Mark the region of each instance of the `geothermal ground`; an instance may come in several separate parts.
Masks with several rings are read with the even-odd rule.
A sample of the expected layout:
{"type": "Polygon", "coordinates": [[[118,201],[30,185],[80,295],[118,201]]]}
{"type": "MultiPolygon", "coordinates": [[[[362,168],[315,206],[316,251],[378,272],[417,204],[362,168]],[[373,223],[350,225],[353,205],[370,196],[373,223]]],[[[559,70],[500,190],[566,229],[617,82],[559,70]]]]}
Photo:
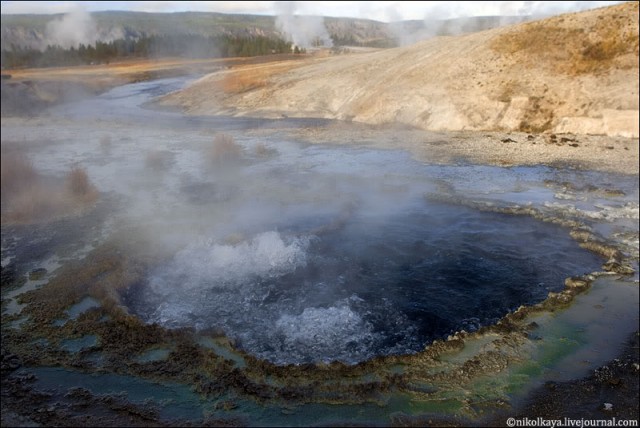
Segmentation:
{"type": "Polygon", "coordinates": [[[334,57],[301,57],[246,64],[209,61],[188,63],[162,62],[13,73],[3,85],[2,152],[2,425],[127,426],[506,425],[508,418],[638,420],[638,235],[637,38],[624,48],[608,42],[637,29],[637,2],[453,39],[447,50],[439,39],[408,48],[334,57]],[[589,55],[535,63],[517,62],[523,43],[578,36],[578,27],[591,28],[605,58],[595,65],[589,55]],[[444,68],[465,63],[478,68],[459,72],[486,77],[483,88],[444,68]],[[344,100],[362,80],[390,90],[344,100]],[[406,88],[420,82],[433,63],[432,82],[415,91],[406,88]],[[446,54],[459,56],[458,62],[441,59],[446,54]],[[59,88],[85,87],[67,94],[59,88]],[[478,61],[467,61],[470,48],[478,61]],[[396,80],[381,72],[396,71],[396,80]],[[521,70],[536,65],[536,73],[521,70]]]}
{"type": "Polygon", "coordinates": [[[347,55],[318,57],[304,63],[296,62],[276,67],[260,64],[248,69],[231,69],[205,76],[185,90],[171,94],[162,100],[163,104],[179,106],[191,114],[219,114],[330,118],[372,124],[403,124],[429,131],[482,131],[499,130],[508,131],[593,134],[639,138],[638,33],[638,2],[628,3],[454,37],[434,37],[406,47],[347,55]]]}
{"type": "MultiPolygon", "coordinates": [[[[527,398],[546,383],[577,380],[616,358],[637,329],[638,175],[613,172],[610,164],[595,169],[557,159],[542,165],[489,165],[455,150],[463,139],[505,147],[555,138],[557,144],[612,144],[620,154],[638,142],[620,137],[547,136],[520,134],[427,134],[429,141],[417,152],[410,147],[424,131],[402,128],[389,129],[317,119],[263,119],[191,116],[141,107],[157,97],[186,85],[190,79],[174,78],[120,86],[99,96],[57,106],[33,118],[2,118],[3,168],[2,247],[3,424],[153,424],[304,425],[350,423],[373,425],[438,423],[481,424],[534,408],[527,398]]],[[[633,355],[610,367],[616,374],[594,382],[598,388],[613,389],[613,398],[635,393],[633,355]]],[[[637,416],[637,409],[621,399],[613,403],[618,417],[637,416]]],[[[583,405],[588,415],[600,415],[602,402],[583,405]]]]}

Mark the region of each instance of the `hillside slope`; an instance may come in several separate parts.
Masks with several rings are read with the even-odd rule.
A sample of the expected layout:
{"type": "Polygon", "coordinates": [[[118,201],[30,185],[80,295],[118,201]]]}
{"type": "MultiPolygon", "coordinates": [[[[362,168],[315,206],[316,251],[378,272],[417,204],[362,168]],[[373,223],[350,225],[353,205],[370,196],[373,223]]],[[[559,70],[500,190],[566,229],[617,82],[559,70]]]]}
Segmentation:
{"type": "Polygon", "coordinates": [[[436,37],[410,46],[354,55],[344,55],[313,59],[305,65],[292,68],[249,70],[234,69],[208,75],[184,90],[167,96],[161,103],[181,106],[188,112],[196,114],[222,114],[334,118],[374,124],[401,123],[428,130],[490,130],[592,134],[628,137],[638,137],[639,82],[638,71],[638,2],[618,5],[455,37],[436,37]],[[229,90],[228,82],[243,78],[242,73],[257,76],[253,85],[244,85],[241,90],[229,90]]]}
{"type": "MultiPolygon", "coordinates": [[[[272,16],[231,14],[204,12],[150,13],[125,11],[102,11],[67,19],[68,23],[76,26],[75,34],[83,28],[90,30],[85,36],[86,40],[76,40],[91,45],[97,40],[107,42],[118,39],[137,39],[142,37],[176,35],[197,35],[205,37],[225,35],[246,37],[263,36],[276,38],[284,36],[276,24],[276,18],[272,16]]],[[[53,23],[62,21],[66,16],[59,15],[2,15],[2,24],[0,30],[2,37],[1,48],[9,51],[13,45],[27,48],[44,49],[49,44],[61,44],[48,27],[53,23]]],[[[341,39],[347,39],[356,44],[367,44],[394,45],[393,34],[387,29],[387,24],[372,20],[349,18],[325,18],[324,23],[329,35],[341,39]]]]}
{"type": "MultiPolygon", "coordinates": [[[[84,40],[75,40],[87,44],[92,44],[97,40],[108,42],[118,39],[137,39],[142,37],[176,35],[197,35],[207,37],[224,35],[248,37],[258,36],[275,37],[285,36],[277,22],[278,18],[273,16],[195,12],[155,13],[124,11],[102,11],[89,14],[80,13],[66,18],[66,22],[74,31],[64,31],[62,35],[67,36],[73,33],[84,40]]],[[[327,17],[301,17],[301,22],[290,17],[290,30],[309,39],[326,33],[336,45],[388,47],[407,44],[411,41],[421,40],[437,35],[454,35],[475,32],[511,23],[535,19],[531,16],[493,16],[424,21],[402,21],[387,23],[366,19],[327,17]]],[[[14,47],[45,49],[47,45],[63,44],[58,34],[48,27],[65,19],[65,15],[9,15],[3,14],[0,27],[1,40],[0,47],[4,50],[10,50],[14,47]]]]}

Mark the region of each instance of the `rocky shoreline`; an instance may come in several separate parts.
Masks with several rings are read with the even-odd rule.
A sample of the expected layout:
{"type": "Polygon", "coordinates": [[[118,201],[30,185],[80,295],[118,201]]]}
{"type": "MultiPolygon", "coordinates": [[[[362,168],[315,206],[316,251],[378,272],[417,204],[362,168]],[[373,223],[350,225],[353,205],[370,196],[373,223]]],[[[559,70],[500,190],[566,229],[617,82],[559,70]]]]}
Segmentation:
{"type": "Polygon", "coordinates": [[[328,144],[362,144],[377,148],[407,150],[419,161],[440,164],[473,163],[507,167],[527,165],[545,165],[555,167],[565,167],[571,169],[600,171],[626,175],[638,175],[640,162],[639,139],[598,135],[558,134],[549,132],[534,134],[530,133],[495,131],[490,132],[474,131],[433,132],[399,125],[379,126],[360,125],[353,123],[349,123],[342,126],[338,124],[333,126],[302,129],[293,133],[314,142],[328,144]]]}
{"type": "Polygon", "coordinates": [[[639,417],[639,354],[639,333],[637,332],[630,337],[621,350],[618,357],[592,371],[590,375],[583,378],[565,382],[549,382],[531,393],[514,411],[497,416],[486,421],[486,426],[505,426],[508,418],[533,420],[540,418],[547,420],[561,420],[565,418],[577,420],[621,420],[637,421],[639,417]]]}
{"type": "MultiPolygon", "coordinates": [[[[549,382],[530,393],[526,399],[508,410],[500,410],[489,417],[478,421],[455,418],[444,418],[440,415],[423,415],[419,417],[395,415],[390,426],[510,426],[508,420],[586,420],[638,420],[639,416],[639,333],[635,332],[625,344],[618,357],[595,369],[587,377],[565,382],[549,382]]],[[[97,396],[82,387],[71,389],[63,397],[32,386],[37,377],[23,366],[19,357],[9,353],[3,347],[0,356],[0,365],[2,372],[2,406],[1,427],[57,426],[245,426],[247,421],[240,419],[206,419],[199,422],[161,419],[155,409],[138,406],[116,395],[97,396]]],[[[360,426],[344,420],[346,426],[360,426]]]]}
{"type": "MultiPolygon", "coordinates": [[[[294,406],[309,402],[344,404],[377,403],[383,394],[396,390],[424,398],[433,392],[417,384],[419,380],[463,388],[469,381],[492,373],[499,374],[512,364],[526,361],[532,326],[527,317],[529,313],[567,307],[574,297],[589,288],[592,278],[572,278],[562,293],[557,293],[535,308],[525,308],[507,316],[499,323],[472,334],[463,333],[432,345],[423,353],[405,358],[398,356],[382,358],[353,367],[340,364],[278,368],[240,352],[229,341],[223,348],[249,364],[240,370],[219,354],[197,348],[191,331],[169,331],[145,324],[121,311],[119,293],[138,282],[150,263],[159,263],[166,255],[149,252],[150,245],[130,240],[136,233],[124,233],[119,239],[94,251],[86,262],[72,266],[58,274],[47,287],[24,295],[25,311],[34,321],[27,331],[5,330],[5,323],[20,321],[15,315],[3,317],[3,346],[2,361],[3,426],[63,425],[130,426],[244,426],[250,422],[242,418],[190,420],[166,420],[152,407],[137,405],[113,394],[96,395],[81,387],[55,394],[34,386],[37,379],[29,371],[31,367],[59,365],[74,370],[95,370],[85,357],[96,351],[109,356],[104,370],[121,372],[122,362],[128,368],[122,373],[162,381],[176,381],[191,384],[205,396],[215,397],[228,390],[261,403],[287,402],[294,406]],[[38,346],[28,346],[29,341],[43,335],[53,343],[61,343],[67,337],[82,337],[95,333],[107,338],[105,344],[76,356],[38,346]],[[489,349],[458,365],[461,374],[439,373],[444,355],[487,340],[489,349]],[[66,308],[88,296],[99,301],[101,306],[62,328],[52,328],[51,321],[59,318],[66,308]],[[179,342],[179,351],[166,360],[141,365],[133,360],[134,349],[151,345],[164,346],[179,342]],[[343,378],[357,381],[338,390],[332,382],[343,378]],[[394,373],[397,365],[407,366],[405,374],[394,373]],[[201,378],[197,372],[213,373],[210,378],[201,378]],[[359,381],[373,375],[374,379],[359,381]]],[[[622,417],[637,415],[638,387],[631,381],[638,364],[636,333],[634,342],[618,357],[582,379],[548,384],[530,394],[530,399],[510,406],[501,398],[491,399],[479,418],[448,418],[441,415],[395,413],[389,416],[392,425],[435,426],[504,425],[508,417],[536,417],[553,418],[570,415],[607,416],[604,403],[614,405],[611,416],[622,417]],[[580,399],[580,403],[577,414],[570,405],[580,399]]],[[[580,230],[580,224],[529,209],[499,208],[478,203],[473,208],[526,216],[560,223],[576,231],[574,238],[610,260],[605,265],[612,274],[629,275],[624,268],[634,261],[620,258],[617,249],[580,230]]],[[[412,130],[405,136],[388,130],[379,133],[369,129],[350,133],[348,138],[336,138],[339,128],[292,130],[311,142],[322,143],[331,140],[349,144],[351,138],[369,141],[367,136],[382,135],[386,137],[370,141],[377,148],[386,149],[411,146],[412,130]]],[[[454,152],[438,159],[444,163],[477,161],[484,152],[475,150],[477,157],[465,158],[454,152]]],[[[440,135],[430,139],[428,146],[446,154],[440,135]]],[[[485,141],[498,147],[517,143],[511,141],[503,142],[494,133],[485,141]]],[[[3,286],[15,286],[15,278],[3,269],[3,286]]],[[[234,410],[243,399],[220,401],[220,405],[234,410]]],[[[568,150],[582,138],[563,142],[568,150]]],[[[472,145],[474,140],[467,135],[457,139],[472,145]]],[[[526,136],[510,134],[515,141],[526,136]]],[[[465,203],[450,198],[449,203],[465,203]]],[[[273,131],[257,129],[258,134],[273,131]]],[[[338,422],[357,426],[351,421],[338,422]]]]}
{"type": "MultiPolygon", "coordinates": [[[[622,255],[628,243],[602,242],[568,212],[544,212],[525,207],[499,207],[469,202],[472,208],[512,215],[524,215],[562,225],[579,244],[604,257],[603,272],[569,278],[563,290],[537,305],[508,314],[498,323],[473,333],[459,332],[445,341],[438,341],[416,355],[382,357],[353,366],[337,363],[278,367],[245,354],[218,332],[205,332],[218,345],[214,351],[200,346],[193,331],[186,329],[169,330],[156,325],[147,325],[127,311],[122,302],[122,291],[140,284],[149,268],[167,261],[168,257],[133,230],[125,230],[90,253],[84,261],[71,263],[56,273],[47,286],[24,294],[19,303],[25,306],[22,314],[3,315],[2,382],[2,426],[247,426],[252,421],[233,411],[249,404],[280,406],[284,416],[309,403],[316,405],[370,405],[383,409],[392,394],[411,397],[417,401],[443,403],[452,414],[458,411],[462,416],[448,418],[440,414],[397,412],[387,415],[391,426],[503,426],[509,418],[555,418],[632,419],[638,417],[638,335],[637,331],[617,358],[593,370],[589,376],[564,382],[550,382],[530,393],[525,401],[508,403],[501,391],[494,392],[486,377],[508,377],[505,373],[510,366],[526,363],[537,341],[533,338],[537,326],[527,316],[567,308],[598,276],[625,277],[627,283],[637,261],[637,253],[622,255]],[[66,370],[88,373],[105,372],[161,382],[178,382],[192,387],[198,394],[216,401],[208,417],[192,420],[166,418],[154,404],[136,404],[117,394],[95,394],[83,386],[55,392],[39,386],[33,370],[43,367],[62,367],[66,370]],[[65,317],[67,309],[88,298],[100,303],[61,326],[53,323],[65,317]],[[76,353],[63,350],[66,339],[79,340],[94,335],[101,340],[76,353]],[[141,362],[136,359],[141,349],[173,350],[157,361],[141,362]],[[475,382],[487,382],[484,398],[481,393],[462,399],[449,397],[466,394],[475,382]],[[467,346],[476,349],[475,354],[451,358],[467,346]],[[10,327],[13,323],[20,323],[24,316],[31,317],[24,330],[10,327]],[[229,417],[220,417],[220,412],[229,412],[229,417]],[[36,344],[43,339],[50,345],[36,344]]],[[[600,171],[638,177],[638,139],[574,134],[464,131],[434,132],[397,125],[372,126],[338,122],[329,126],[286,129],[289,137],[310,143],[356,145],[385,150],[408,150],[416,160],[439,165],[492,165],[506,168],[541,165],[579,171],[600,171]]],[[[2,291],[22,286],[19,276],[2,267],[2,291]]],[[[3,118],[3,126],[46,125],[48,119],[3,118]]],[[[591,198],[618,196],[614,187],[589,189],[591,198]]],[[[250,129],[245,134],[254,137],[280,133],[283,129],[250,129]]],[[[445,191],[446,195],[425,195],[452,204],[466,204],[445,191]]],[[[372,426],[352,420],[336,420],[336,425],[372,426]]],[[[80,214],[85,219],[96,212],[80,214]]]]}

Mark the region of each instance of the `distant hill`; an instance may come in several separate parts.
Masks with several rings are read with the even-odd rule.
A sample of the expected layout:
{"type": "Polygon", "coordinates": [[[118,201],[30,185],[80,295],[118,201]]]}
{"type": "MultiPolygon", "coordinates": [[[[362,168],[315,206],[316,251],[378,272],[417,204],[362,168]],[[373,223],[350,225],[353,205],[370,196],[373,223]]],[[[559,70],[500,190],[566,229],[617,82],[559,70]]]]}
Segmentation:
{"type": "Polygon", "coordinates": [[[407,46],[354,55],[338,55],[311,62],[306,66],[271,76],[254,89],[237,93],[221,90],[221,84],[238,78],[233,70],[211,74],[183,90],[167,96],[163,102],[183,107],[185,111],[195,114],[247,114],[274,117],[316,117],[351,120],[371,124],[401,123],[432,131],[461,130],[491,130],[593,134],[638,138],[639,82],[638,2],[630,2],[618,5],[451,37],[436,37],[407,46]]]}
{"type": "MultiPolygon", "coordinates": [[[[13,47],[44,49],[47,45],[62,44],[71,41],[91,44],[97,41],[108,42],[119,39],[133,39],[151,36],[185,34],[198,35],[207,37],[219,35],[285,37],[274,16],[231,14],[196,12],[157,13],[106,11],[88,14],[64,15],[1,15],[1,50],[9,50],[13,47]]],[[[393,47],[437,35],[453,35],[493,28],[497,26],[530,19],[530,17],[482,17],[429,21],[403,21],[390,24],[366,19],[343,18],[299,17],[301,25],[291,26],[296,31],[308,31],[313,28],[307,22],[323,22],[323,28],[335,45],[369,46],[374,47],[393,47]]]]}

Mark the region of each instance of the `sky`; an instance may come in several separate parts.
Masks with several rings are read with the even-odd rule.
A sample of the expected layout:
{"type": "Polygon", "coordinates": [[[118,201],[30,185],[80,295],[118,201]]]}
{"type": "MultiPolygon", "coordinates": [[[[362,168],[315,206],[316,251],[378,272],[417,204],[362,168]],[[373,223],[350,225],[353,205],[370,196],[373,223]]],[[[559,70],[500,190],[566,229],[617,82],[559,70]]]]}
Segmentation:
{"type": "Polygon", "coordinates": [[[512,16],[525,15],[548,16],[617,4],[623,1],[363,1],[305,1],[285,2],[263,1],[88,1],[84,2],[66,1],[0,1],[2,14],[35,13],[42,14],[65,13],[81,8],[89,12],[105,10],[123,10],[149,12],[170,12],[193,11],[269,15],[277,15],[284,5],[298,15],[310,15],[361,18],[387,22],[405,20],[446,19],[471,16],[512,16]]]}

